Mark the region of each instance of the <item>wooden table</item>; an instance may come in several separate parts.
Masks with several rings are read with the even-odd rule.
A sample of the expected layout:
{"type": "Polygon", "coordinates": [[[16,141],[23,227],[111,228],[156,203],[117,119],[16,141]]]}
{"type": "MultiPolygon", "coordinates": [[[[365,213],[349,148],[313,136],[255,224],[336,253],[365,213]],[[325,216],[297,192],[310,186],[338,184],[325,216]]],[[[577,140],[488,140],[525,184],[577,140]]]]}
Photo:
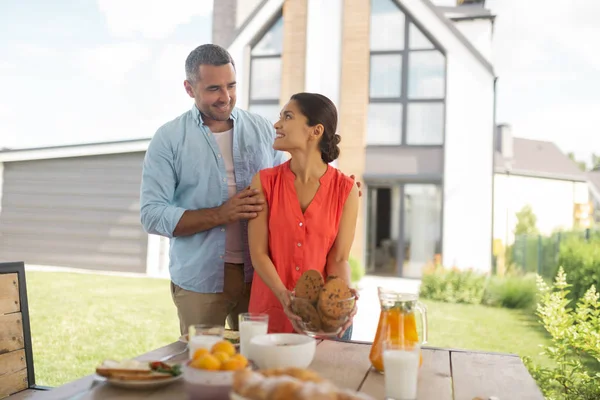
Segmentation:
{"type": "MultiPolygon", "coordinates": [[[[516,355],[486,353],[444,349],[427,347],[423,349],[423,365],[419,375],[418,400],[467,400],[496,398],[500,400],[544,400],[542,394],[520,359],[516,355]]],[[[360,342],[347,342],[323,341],[318,344],[315,358],[310,367],[337,385],[368,393],[376,399],[384,399],[384,376],[371,368],[369,360],[370,343],[360,342]]],[[[71,399],[75,394],[77,400],[105,399],[128,400],[144,399],[155,400],[163,399],[167,400],[186,399],[182,380],[162,388],[145,391],[135,391],[116,388],[103,383],[94,387],[91,391],[86,391],[94,380],[92,375],[56,388],[49,392],[38,392],[31,399],[71,399]]],[[[142,361],[151,361],[180,352],[185,349],[185,344],[177,342],[138,357],[142,361]]],[[[176,361],[185,359],[186,354],[172,359],[176,361]]]]}

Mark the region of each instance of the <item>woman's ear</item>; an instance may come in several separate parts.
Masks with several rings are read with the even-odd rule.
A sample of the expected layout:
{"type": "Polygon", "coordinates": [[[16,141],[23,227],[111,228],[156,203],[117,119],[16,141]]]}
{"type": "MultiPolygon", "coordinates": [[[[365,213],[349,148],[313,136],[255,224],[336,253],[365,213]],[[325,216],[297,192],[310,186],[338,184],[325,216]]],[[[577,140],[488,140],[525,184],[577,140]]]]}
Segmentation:
{"type": "Polygon", "coordinates": [[[314,128],[312,135],[315,139],[320,139],[324,132],[324,126],[321,124],[317,124],[314,128]]]}

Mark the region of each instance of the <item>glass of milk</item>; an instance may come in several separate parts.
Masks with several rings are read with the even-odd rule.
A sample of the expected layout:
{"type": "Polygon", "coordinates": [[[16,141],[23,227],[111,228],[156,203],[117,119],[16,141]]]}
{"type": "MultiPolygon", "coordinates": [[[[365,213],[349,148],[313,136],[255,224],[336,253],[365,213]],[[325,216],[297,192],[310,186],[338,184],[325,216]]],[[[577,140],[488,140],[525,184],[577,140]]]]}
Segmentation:
{"type": "Polygon", "coordinates": [[[256,336],[267,334],[268,328],[268,314],[252,313],[243,313],[239,315],[239,323],[240,345],[240,352],[245,358],[252,359],[250,344],[251,339],[256,336]]]}
{"type": "Polygon", "coordinates": [[[189,356],[191,360],[194,354],[198,349],[203,348],[210,350],[214,344],[222,340],[224,336],[224,327],[219,325],[200,324],[190,325],[188,329],[189,339],[188,338],[189,356]]]}
{"type": "Polygon", "coordinates": [[[417,400],[417,387],[420,358],[420,344],[412,342],[407,342],[401,343],[395,342],[383,342],[383,356],[386,400],[417,400]]]}

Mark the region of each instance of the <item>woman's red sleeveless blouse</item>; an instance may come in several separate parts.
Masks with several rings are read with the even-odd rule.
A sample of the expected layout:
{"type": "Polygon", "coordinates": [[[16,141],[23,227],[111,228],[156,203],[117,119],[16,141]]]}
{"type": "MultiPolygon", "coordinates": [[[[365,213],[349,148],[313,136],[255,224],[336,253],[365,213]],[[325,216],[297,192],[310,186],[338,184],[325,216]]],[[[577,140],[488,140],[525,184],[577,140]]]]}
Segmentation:
{"type": "MultiPolygon", "coordinates": [[[[312,201],[304,213],[302,212],[294,186],[295,176],[290,167],[290,160],[276,167],[260,171],[261,182],[267,204],[269,208],[268,223],[269,236],[268,240],[270,257],[283,283],[288,290],[293,290],[297,281],[304,272],[311,269],[318,270],[325,278],[325,269],[327,256],[336,238],[345,202],[354,184],[353,180],[330,165],[320,180],[320,185],[312,201]]],[[[269,315],[269,333],[290,333],[294,331],[277,298],[255,271],[253,280],[249,308],[249,312],[258,313],[265,313],[269,315]]]]}

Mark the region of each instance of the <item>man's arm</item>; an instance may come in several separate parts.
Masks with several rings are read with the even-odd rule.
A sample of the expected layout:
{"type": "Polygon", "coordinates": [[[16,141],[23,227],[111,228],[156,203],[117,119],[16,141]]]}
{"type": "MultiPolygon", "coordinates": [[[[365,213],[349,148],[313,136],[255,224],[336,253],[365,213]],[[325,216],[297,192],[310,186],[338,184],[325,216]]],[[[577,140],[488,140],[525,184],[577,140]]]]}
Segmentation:
{"type": "Polygon", "coordinates": [[[151,140],[144,159],[140,195],[140,201],[141,209],[140,213],[142,226],[146,232],[172,238],[174,234],[175,228],[182,216],[186,210],[172,205],[172,201],[176,185],[176,172],[174,167],[172,150],[159,130],[151,140]]]}
{"type": "Polygon", "coordinates": [[[146,232],[168,237],[185,236],[208,230],[237,220],[254,218],[257,212],[261,210],[262,201],[255,195],[259,192],[248,189],[240,192],[219,207],[194,210],[188,210],[172,205],[177,180],[173,154],[172,150],[159,131],[151,141],[144,160],[140,198],[141,204],[141,222],[146,232]]]}
{"type": "Polygon", "coordinates": [[[227,224],[240,219],[252,219],[256,217],[258,212],[262,210],[263,199],[259,198],[259,191],[255,189],[247,188],[238,193],[221,206],[214,208],[185,211],[176,226],[173,235],[176,236],[185,236],[211,229],[218,226],[227,224]]]}

